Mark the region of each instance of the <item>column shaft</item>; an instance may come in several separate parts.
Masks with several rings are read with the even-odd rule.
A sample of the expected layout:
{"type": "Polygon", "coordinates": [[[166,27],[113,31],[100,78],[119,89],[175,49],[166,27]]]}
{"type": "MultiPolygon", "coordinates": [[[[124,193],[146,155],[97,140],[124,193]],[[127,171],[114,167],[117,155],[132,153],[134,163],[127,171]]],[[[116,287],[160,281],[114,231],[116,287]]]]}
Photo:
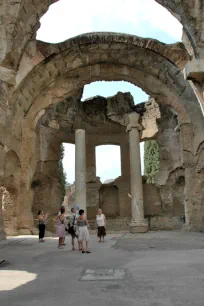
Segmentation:
{"type": "Polygon", "coordinates": [[[75,198],[76,204],[80,206],[80,208],[84,210],[86,215],[86,150],[85,135],[85,131],[81,129],[77,129],[75,132],[75,198]]]}
{"type": "Polygon", "coordinates": [[[143,233],[148,231],[148,225],[147,220],[144,219],[143,191],[142,178],[141,172],[140,149],[140,137],[139,130],[142,128],[138,122],[139,118],[139,114],[135,113],[128,114],[129,124],[127,127],[127,131],[129,132],[129,137],[130,159],[130,165],[131,187],[131,200],[132,216],[132,220],[130,226],[130,231],[133,233],[143,233]]]}
{"type": "Polygon", "coordinates": [[[143,192],[142,179],[141,172],[140,151],[140,145],[139,132],[137,128],[133,128],[129,133],[130,156],[130,164],[131,186],[131,194],[132,198],[131,202],[132,206],[132,221],[137,221],[142,220],[144,219],[143,198],[143,192]]]}

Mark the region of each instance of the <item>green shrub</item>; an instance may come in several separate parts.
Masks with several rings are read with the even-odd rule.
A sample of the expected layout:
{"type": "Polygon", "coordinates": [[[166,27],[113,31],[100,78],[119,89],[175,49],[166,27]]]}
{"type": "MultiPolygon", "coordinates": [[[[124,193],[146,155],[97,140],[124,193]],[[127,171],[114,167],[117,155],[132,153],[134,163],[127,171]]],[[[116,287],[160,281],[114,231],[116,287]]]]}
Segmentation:
{"type": "Polygon", "coordinates": [[[63,197],[65,196],[67,184],[67,177],[63,167],[64,150],[64,148],[63,144],[61,144],[60,149],[60,158],[58,166],[59,166],[60,182],[62,189],[62,193],[63,197]]]}
{"type": "Polygon", "coordinates": [[[146,141],[144,145],[144,175],[145,175],[147,179],[147,183],[151,184],[155,183],[155,178],[156,174],[159,170],[160,165],[159,146],[157,142],[158,141],[152,140],[150,141],[146,141]]]}

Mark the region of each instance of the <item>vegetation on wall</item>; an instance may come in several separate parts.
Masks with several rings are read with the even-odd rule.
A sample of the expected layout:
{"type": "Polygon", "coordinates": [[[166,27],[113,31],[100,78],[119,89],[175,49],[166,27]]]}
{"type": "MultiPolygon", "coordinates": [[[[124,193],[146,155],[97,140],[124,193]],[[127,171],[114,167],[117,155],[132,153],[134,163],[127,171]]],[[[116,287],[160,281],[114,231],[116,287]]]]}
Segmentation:
{"type": "Polygon", "coordinates": [[[147,183],[151,184],[155,183],[155,178],[156,174],[159,170],[160,165],[159,146],[157,142],[158,141],[152,140],[150,141],[146,141],[144,145],[144,175],[145,175],[147,179],[147,183]]]}
{"type": "Polygon", "coordinates": [[[59,168],[60,178],[60,182],[62,189],[62,193],[63,197],[65,196],[67,185],[67,177],[63,167],[64,150],[64,148],[63,144],[61,144],[60,149],[60,153],[59,168]]]}

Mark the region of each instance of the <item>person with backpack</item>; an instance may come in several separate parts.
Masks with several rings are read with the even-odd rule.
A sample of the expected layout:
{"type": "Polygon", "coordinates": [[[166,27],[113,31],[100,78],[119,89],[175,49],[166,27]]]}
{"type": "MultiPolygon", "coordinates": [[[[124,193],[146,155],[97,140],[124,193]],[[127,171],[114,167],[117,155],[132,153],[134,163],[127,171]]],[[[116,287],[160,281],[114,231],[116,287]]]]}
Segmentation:
{"type": "Polygon", "coordinates": [[[58,247],[60,249],[64,248],[62,246],[64,239],[66,235],[67,224],[65,216],[65,208],[63,207],[61,207],[60,215],[58,215],[55,219],[56,222],[57,220],[56,227],[56,236],[59,238],[58,247]]]}
{"type": "Polygon", "coordinates": [[[72,249],[74,252],[75,248],[75,237],[78,241],[78,247],[79,251],[81,250],[79,242],[78,228],[77,219],[78,217],[76,213],[76,208],[73,208],[71,209],[72,215],[70,218],[70,220],[68,232],[71,235],[72,239],[72,249]]]}

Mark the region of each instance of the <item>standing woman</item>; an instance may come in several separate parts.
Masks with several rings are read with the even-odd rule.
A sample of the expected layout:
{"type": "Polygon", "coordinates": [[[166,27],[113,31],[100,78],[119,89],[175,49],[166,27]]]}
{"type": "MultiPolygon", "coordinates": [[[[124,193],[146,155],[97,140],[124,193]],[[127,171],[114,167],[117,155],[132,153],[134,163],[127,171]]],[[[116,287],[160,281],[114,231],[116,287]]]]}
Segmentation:
{"type": "Polygon", "coordinates": [[[62,246],[62,245],[66,235],[67,224],[65,216],[65,208],[63,207],[61,207],[60,213],[55,219],[56,222],[57,220],[56,227],[56,236],[59,238],[58,247],[60,249],[64,248],[62,246]]]}
{"type": "Polygon", "coordinates": [[[77,220],[79,229],[79,245],[82,250],[82,253],[91,253],[88,249],[89,234],[88,227],[87,229],[88,222],[84,214],[84,210],[80,209],[79,212],[79,216],[77,220]],[[86,251],[85,251],[83,243],[85,240],[86,244],[86,251]]]}
{"type": "Polygon", "coordinates": [[[45,230],[46,224],[47,215],[44,215],[43,211],[39,211],[38,214],[38,219],[37,217],[38,222],[39,232],[39,242],[45,242],[44,238],[43,240],[45,234],[45,230]]]}
{"type": "Polygon", "coordinates": [[[103,215],[101,208],[100,210],[99,208],[98,213],[96,216],[96,220],[98,232],[97,235],[99,239],[99,242],[104,242],[104,238],[106,234],[106,218],[104,214],[103,215]]]}

